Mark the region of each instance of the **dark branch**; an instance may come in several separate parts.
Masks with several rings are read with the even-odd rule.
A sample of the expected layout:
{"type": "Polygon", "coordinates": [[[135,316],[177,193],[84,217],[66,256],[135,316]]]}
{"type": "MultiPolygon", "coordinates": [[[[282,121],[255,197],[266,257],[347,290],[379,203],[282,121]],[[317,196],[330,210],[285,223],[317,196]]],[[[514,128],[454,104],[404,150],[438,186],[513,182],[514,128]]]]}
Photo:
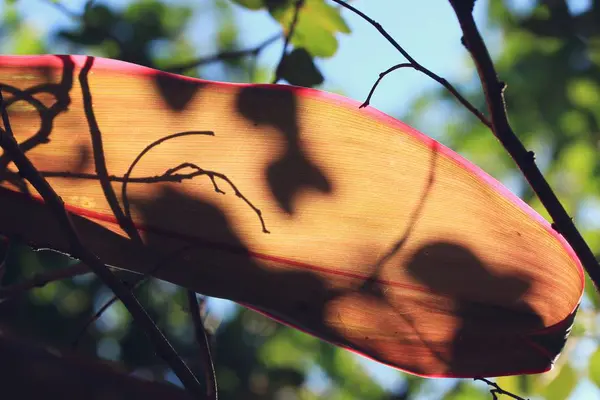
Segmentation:
{"type": "Polygon", "coordinates": [[[510,397],[516,400],[528,400],[524,398],[507,391],[499,387],[499,385],[485,378],[481,377],[477,377],[473,379],[476,381],[480,380],[484,382],[488,385],[494,388],[489,390],[494,400],[498,400],[498,395],[505,395],[510,397]]]}
{"type": "Polygon", "coordinates": [[[285,37],[285,41],[283,47],[281,56],[277,66],[275,76],[272,83],[275,84],[281,79],[281,68],[283,64],[284,60],[288,53],[287,54],[288,47],[297,25],[299,16],[300,10],[304,4],[304,0],[296,0],[294,12],[292,21],[291,21],[289,29],[285,37]]]}
{"type": "Polygon", "coordinates": [[[131,314],[134,320],[144,331],[154,346],[157,352],[173,370],[187,389],[199,398],[203,396],[201,385],[158,328],[133,294],[107,267],[104,263],[83,244],[73,224],[62,199],[39,173],[32,163],[25,155],[14,137],[10,122],[1,91],[0,92],[0,110],[4,127],[0,132],[0,144],[8,158],[12,160],[18,169],[21,176],[29,181],[41,196],[48,207],[52,210],[67,238],[72,255],[88,265],[93,272],[117,295],[131,314]]]}
{"type": "MultiPolygon", "coordinates": [[[[127,185],[134,168],[137,164],[149,151],[163,143],[172,139],[187,136],[203,135],[214,136],[214,132],[210,131],[185,131],[165,136],[151,143],[140,152],[133,161],[124,175],[123,183],[121,191],[121,195],[123,203],[124,214],[127,219],[131,219],[130,208],[127,193],[127,185]]],[[[101,175],[100,178],[104,178],[101,175]]]]}
{"type": "Polygon", "coordinates": [[[201,308],[195,292],[190,290],[187,292],[190,311],[195,332],[196,340],[201,349],[201,360],[203,367],[205,378],[207,399],[213,400],[217,400],[218,396],[217,391],[217,380],[211,353],[209,340],[201,315],[201,308]]]}
{"type": "Polygon", "coordinates": [[[470,10],[464,6],[462,0],[450,0],[457,16],[463,33],[463,42],[474,60],[484,91],[487,105],[491,115],[493,133],[512,157],[553,220],[553,225],[558,233],[562,234],[572,247],[598,290],[600,290],[600,266],[593,253],[575,226],[571,218],[557,197],[537,166],[531,152],[528,152],[516,135],[509,124],[504,99],[504,92],[505,84],[500,81],[487,48],[480,34],[470,10]]]}
{"type": "MultiPolygon", "coordinates": [[[[179,256],[184,252],[188,250],[192,246],[185,246],[162,259],[149,271],[132,282],[124,284],[133,292],[141,285],[147,281],[150,277],[174,259],[179,256]]],[[[80,341],[90,325],[100,318],[104,312],[120,299],[116,295],[111,298],[90,317],[82,326],[72,343],[72,347],[77,347],[80,341]]]]}
{"type": "Polygon", "coordinates": [[[409,63],[402,63],[396,65],[381,73],[380,73],[378,78],[372,87],[365,101],[358,108],[363,108],[367,107],[370,103],[371,98],[373,95],[377,87],[383,78],[390,73],[396,70],[404,68],[414,68],[413,64],[409,63]]]}
{"type": "MultiPolygon", "coordinates": [[[[457,100],[461,104],[465,107],[485,125],[491,128],[491,123],[480,111],[458,92],[459,91],[445,79],[439,76],[423,66],[414,59],[380,24],[356,8],[342,0],[331,0],[334,2],[358,15],[377,29],[384,38],[403,56],[404,56],[412,68],[424,74],[439,83],[451,93],[457,100]]],[[[367,106],[374,91],[375,87],[379,82],[378,80],[372,89],[367,99],[361,107],[367,106]]],[[[399,69],[392,67],[391,70],[399,69]]]]}
{"type": "MultiPolygon", "coordinates": [[[[145,183],[150,184],[164,182],[176,182],[178,183],[201,176],[208,176],[211,181],[216,192],[222,194],[226,193],[218,187],[215,178],[219,178],[227,183],[238,197],[248,205],[252,209],[259,219],[263,233],[270,233],[266,226],[261,210],[250,201],[225,174],[209,170],[205,170],[192,163],[183,163],[176,167],[168,170],[164,174],[147,177],[121,177],[113,175],[109,175],[104,178],[111,182],[145,183]],[[178,173],[185,167],[195,170],[193,172],[187,173],[178,173]]],[[[41,171],[40,173],[43,177],[52,178],[62,178],[99,180],[98,175],[86,173],[75,173],[58,171],[41,171]]]]}
{"type": "Polygon", "coordinates": [[[184,168],[190,168],[195,170],[195,172],[187,175],[190,176],[195,176],[204,175],[208,176],[211,181],[216,192],[222,194],[226,194],[218,186],[215,179],[217,177],[224,181],[234,190],[234,194],[245,202],[254,212],[258,217],[261,224],[263,233],[270,233],[266,226],[261,210],[257,207],[246,197],[242,193],[236,186],[225,174],[212,171],[207,171],[192,163],[183,163],[176,167],[168,170],[164,174],[165,177],[185,176],[185,174],[174,174],[184,168]]]}
{"type": "Polygon", "coordinates": [[[283,36],[282,33],[277,33],[267,39],[258,45],[254,47],[247,49],[228,51],[223,52],[210,56],[201,58],[178,65],[172,66],[165,69],[163,71],[180,74],[187,70],[207,64],[228,60],[233,60],[247,56],[258,56],[262,50],[278,40],[283,36]]]}

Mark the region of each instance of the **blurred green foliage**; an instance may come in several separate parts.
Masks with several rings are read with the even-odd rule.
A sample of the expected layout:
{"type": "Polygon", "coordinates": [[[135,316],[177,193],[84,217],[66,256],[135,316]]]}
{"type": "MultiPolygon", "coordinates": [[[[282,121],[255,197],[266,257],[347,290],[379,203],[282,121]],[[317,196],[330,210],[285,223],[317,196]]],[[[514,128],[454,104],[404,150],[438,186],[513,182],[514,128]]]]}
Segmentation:
{"type": "MultiPolygon", "coordinates": [[[[506,95],[511,124],[529,149],[533,149],[544,172],[594,250],[600,253],[600,157],[597,157],[600,135],[600,0],[592,1],[587,9],[574,14],[564,0],[538,1],[525,8],[514,8],[512,1],[490,1],[488,18],[491,25],[502,37],[502,50],[496,60],[501,78],[508,83],[506,95]]],[[[427,380],[397,372],[398,386],[391,391],[380,386],[350,352],[346,352],[238,306],[224,321],[209,308],[205,314],[206,324],[213,329],[212,340],[221,399],[393,399],[442,398],[450,400],[491,398],[483,383],[427,380]]],[[[27,23],[17,1],[6,1],[1,17],[2,52],[12,54],[32,54],[65,52],[105,56],[157,68],[167,68],[192,62],[200,52],[190,39],[193,18],[201,3],[154,0],[128,0],[119,8],[100,1],[86,2],[79,10],[66,8],[71,2],[55,3],[73,22],[46,38],[27,23]]],[[[123,306],[117,303],[79,337],[88,318],[112,296],[91,273],[45,285],[18,298],[0,303],[0,324],[57,345],[70,346],[77,339],[82,353],[120,361],[137,374],[153,379],[172,379],[172,375],[153,351],[142,332],[133,323],[123,306]]],[[[446,109],[440,140],[506,183],[543,215],[547,215],[497,141],[483,125],[440,89],[422,96],[404,119],[418,127],[426,126],[432,110],[446,109]]],[[[505,377],[497,380],[503,388],[523,395],[552,400],[568,398],[578,383],[585,379],[600,387],[600,351],[597,347],[599,297],[588,281],[586,297],[565,352],[554,371],[539,376],[505,377]]],[[[351,33],[338,8],[323,0],[306,0],[291,42],[292,48],[280,66],[279,75],[291,84],[315,86],[326,80],[315,65],[314,57],[332,57],[336,53],[339,35],[351,33]]],[[[135,292],[193,370],[201,371],[184,290],[165,282],[150,279],[135,292]]],[[[294,14],[293,0],[214,0],[218,29],[214,45],[218,52],[239,50],[239,33],[232,7],[268,11],[286,34],[294,14]]],[[[45,270],[62,268],[76,262],[48,251],[35,252],[15,241],[1,251],[6,255],[6,271],[1,284],[19,283],[45,270]]],[[[218,64],[225,79],[233,81],[267,81],[274,72],[257,68],[252,54],[238,58],[226,58],[218,64]]],[[[485,107],[475,73],[472,79],[460,88],[481,110],[485,107]]],[[[198,77],[207,76],[205,65],[187,68],[184,73],[198,77]]]]}
{"type": "MultiPolygon", "coordinates": [[[[338,43],[336,33],[350,33],[350,29],[340,14],[339,9],[322,0],[304,0],[302,6],[302,12],[295,27],[291,43],[295,46],[304,48],[315,57],[330,57],[334,55],[337,49],[338,43]]],[[[288,34],[294,17],[296,0],[233,0],[234,2],[250,9],[256,9],[266,8],[269,12],[281,25],[284,32],[288,34]]]]}

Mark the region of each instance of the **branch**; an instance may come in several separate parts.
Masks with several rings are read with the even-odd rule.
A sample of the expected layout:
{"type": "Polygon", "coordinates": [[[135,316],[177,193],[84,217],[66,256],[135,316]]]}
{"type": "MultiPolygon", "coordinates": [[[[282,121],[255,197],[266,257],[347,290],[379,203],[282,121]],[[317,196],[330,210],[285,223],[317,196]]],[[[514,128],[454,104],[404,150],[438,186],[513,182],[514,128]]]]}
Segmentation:
{"type": "Polygon", "coordinates": [[[291,21],[288,33],[286,34],[281,56],[276,69],[276,73],[272,83],[275,84],[281,79],[280,73],[282,65],[287,54],[287,50],[290,42],[293,35],[298,22],[298,19],[300,10],[304,4],[304,0],[296,0],[295,7],[292,21],[291,21]]]}
{"type": "Polygon", "coordinates": [[[510,397],[516,400],[528,400],[524,398],[507,391],[501,388],[500,388],[498,384],[487,379],[482,377],[477,377],[473,379],[476,381],[480,380],[484,382],[488,385],[493,387],[494,388],[489,390],[493,398],[493,400],[498,400],[498,395],[505,395],[510,397]]]}
{"type": "Polygon", "coordinates": [[[196,340],[200,346],[202,356],[201,360],[204,372],[206,385],[206,395],[209,400],[217,400],[218,397],[217,388],[216,372],[215,371],[211,353],[209,339],[201,317],[201,311],[199,301],[194,291],[188,290],[187,292],[190,311],[195,332],[196,340]]]}
{"type": "Polygon", "coordinates": [[[515,134],[509,124],[504,99],[505,83],[498,81],[498,76],[487,48],[478,30],[472,14],[472,2],[461,0],[450,0],[459,21],[463,34],[462,41],[474,60],[484,91],[487,105],[491,115],[493,133],[512,157],[553,220],[553,228],[564,237],[571,246],[595,285],[597,290],[600,290],[600,266],[593,253],[575,226],[572,220],[535,163],[534,153],[526,150],[524,146],[515,134]]]}
{"type": "Polygon", "coordinates": [[[191,371],[178,355],[130,290],[113,274],[99,258],[83,245],[61,198],[41,175],[20,148],[14,136],[1,91],[0,92],[0,111],[5,129],[0,130],[0,145],[18,169],[21,176],[29,181],[41,196],[46,204],[53,212],[59,224],[66,235],[72,255],[88,265],[93,272],[117,295],[131,314],[136,323],[143,329],[158,353],[172,369],[186,388],[197,397],[202,399],[203,393],[200,384],[191,371]]]}
{"type": "MultiPolygon", "coordinates": [[[[132,292],[148,280],[152,276],[174,259],[192,247],[190,246],[184,246],[184,247],[168,254],[163,258],[157,262],[155,266],[149,271],[130,282],[126,282],[125,285],[129,287],[132,292]]],[[[72,346],[77,347],[81,339],[90,325],[100,318],[104,312],[116,302],[120,299],[115,295],[106,302],[84,323],[72,342],[72,346]]]]}
{"type": "Polygon", "coordinates": [[[258,56],[262,50],[282,37],[282,33],[277,33],[267,39],[258,45],[254,47],[247,49],[228,51],[223,52],[207,57],[201,58],[188,62],[182,64],[169,67],[163,70],[167,72],[180,74],[189,69],[208,64],[225,60],[231,60],[250,55],[251,56],[258,56]]]}
{"type": "MultiPolygon", "coordinates": [[[[142,183],[149,184],[163,182],[173,182],[178,183],[201,176],[207,176],[211,181],[216,192],[220,194],[227,194],[216,184],[216,178],[219,178],[228,184],[234,192],[234,194],[248,205],[258,217],[263,233],[270,233],[266,226],[262,211],[249,200],[239,189],[227,175],[215,171],[203,169],[192,163],[183,163],[176,167],[169,169],[161,175],[142,177],[136,177],[109,175],[103,178],[109,181],[114,182],[142,183]],[[190,168],[194,172],[184,173],[178,172],[185,168],[190,168]]],[[[101,178],[97,174],[85,173],[73,173],[66,171],[40,171],[41,176],[49,178],[65,178],[97,180],[101,178]]],[[[124,202],[127,206],[126,196],[123,196],[124,202]]]]}
{"type": "Polygon", "coordinates": [[[373,95],[377,87],[383,78],[390,73],[396,70],[404,68],[414,68],[413,64],[409,63],[402,63],[393,66],[381,73],[376,81],[373,85],[366,99],[358,108],[363,108],[367,107],[370,103],[371,98],[373,95]]]}
{"type": "MultiPolygon", "coordinates": [[[[491,128],[491,123],[480,111],[458,92],[456,88],[445,79],[434,73],[417,62],[380,24],[356,8],[342,0],[331,0],[334,2],[356,14],[373,26],[385,37],[388,42],[394,46],[399,53],[406,58],[410,67],[424,74],[439,83],[451,93],[457,100],[461,104],[465,107],[485,125],[491,128]]],[[[361,106],[361,108],[369,105],[369,101],[377,85],[382,77],[380,73],[380,77],[373,87],[366,101],[361,106]]],[[[402,67],[395,66],[383,73],[384,76],[393,71],[402,67]]]]}
{"type": "MultiPolygon", "coordinates": [[[[210,349],[209,339],[200,315],[200,307],[194,291],[187,291],[190,311],[197,341],[201,348],[201,360],[205,377],[206,389],[206,398],[210,400],[217,400],[218,396],[216,374],[210,349]]],[[[88,327],[94,322],[109,308],[119,299],[114,295],[95,313],[84,324],[72,343],[72,347],[76,348],[88,327]]],[[[129,285],[133,291],[147,281],[149,275],[154,274],[170,260],[189,249],[187,246],[167,256],[152,269],[149,273],[142,276],[129,285]]]]}

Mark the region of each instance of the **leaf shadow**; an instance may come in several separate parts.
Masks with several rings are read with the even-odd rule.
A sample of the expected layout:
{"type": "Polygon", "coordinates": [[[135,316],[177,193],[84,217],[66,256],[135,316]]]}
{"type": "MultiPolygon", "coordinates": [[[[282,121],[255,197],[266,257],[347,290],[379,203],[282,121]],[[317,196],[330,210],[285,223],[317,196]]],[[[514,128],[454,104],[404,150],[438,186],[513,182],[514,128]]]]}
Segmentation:
{"type": "Polygon", "coordinates": [[[289,214],[294,214],[294,198],[301,189],[305,187],[315,189],[327,195],[333,191],[333,185],[319,166],[313,162],[303,148],[300,135],[297,110],[298,106],[295,94],[288,90],[256,86],[242,88],[237,99],[237,107],[240,114],[257,126],[265,126],[275,128],[287,144],[283,155],[270,163],[265,172],[272,193],[282,210],[289,214]]]}

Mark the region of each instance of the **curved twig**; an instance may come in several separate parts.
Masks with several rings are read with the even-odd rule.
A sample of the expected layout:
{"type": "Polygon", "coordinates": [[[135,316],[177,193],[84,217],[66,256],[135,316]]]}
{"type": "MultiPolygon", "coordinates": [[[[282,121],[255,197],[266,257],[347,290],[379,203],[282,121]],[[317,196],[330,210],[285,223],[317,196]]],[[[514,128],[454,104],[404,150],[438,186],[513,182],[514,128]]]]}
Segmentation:
{"type": "MultiPolygon", "coordinates": [[[[342,0],[331,0],[334,2],[356,14],[373,26],[379,31],[394,48],[404,56],[412,68],[424,74],[439,83],[445,88],[465,107],[485,125],[491,128],[491,122],[480,111],[458,92],[456,88],[445,79],[434,73],[417,62],[380,24],[353,6],[342,0]]],[[[370,90],[373,92],[374,88],[370,90]]],[[[368,99],[370,99],[371,93],[368,99]]]]}
{"type": "Polygon", "coordinates": [[[276,68],[275,76],[272,83],[275,84],[281,79],[280,73],[283,62],[288,53],[287,52],[288,47],[297,25],[299,16],[300,10],[304,4],[304,0],[296,0],[293,17],[288,32],[286,34],[281,56],[276,68]]]}
{"type": "MultiPolygon", "coordinates": [[[[191,248],[193,246],[184,246],[184,247],[169,254],[159,261],[156,264],[152,269],[132,282],[124,285],[128,286],[131,292],[135,291],[137,288],[148,280],[150,276],[157,272],[162,268],[167,265],[169,261],[191,248]]],[[[89,327],[93,323],[101,317],[103,313],[119,299],[115,294],[91,316],[86,321],[82,326],[72,343],[72,347],[77,347],[85,332],[89,327]]]]}
{"type": "Polygon", "coordinates": [[[214,132],[210,131],[186,131],[184,132],[180,132],[163,137],[153,142],[144,148],[136,157],[130,165],[123,178],[123,183],[121,191],[121,195],[123,204],[124,214],[127,219],[131,220],[130,207],[127,195],[127,184],[133,171],[133,170],[142,157],[155,147],[167,141],[175,138],[196,135],[201,135],[214,136],[214,132]]]}
{"type": "Polygon", "coordinates": [[[413,64],[409,63],[403,63],[395,65],[391,67],[385,71],[379,74],[379,77],[373,85],[366,99],[358,108],[363,108],[367,107],[370,103],[371,98],[373,95],[377,87],[383,78],[390,73],[396,70],[404,68],[414,68],[413,64]]]}
{"type": "Polygon", "coordinates": [[[261,51],[268,46],[280,39],[284,35],[281,33],[276,33],[258,45],[254,47],[246,49],[227,51],[221,52],[211,56],[199,58],[182,64],[169,67],[163,70],[167,72],[180,74],[189,69],[216,62],[227,60],[231,60],[250,55],[251,56],[258,56],[261,51]]]}

